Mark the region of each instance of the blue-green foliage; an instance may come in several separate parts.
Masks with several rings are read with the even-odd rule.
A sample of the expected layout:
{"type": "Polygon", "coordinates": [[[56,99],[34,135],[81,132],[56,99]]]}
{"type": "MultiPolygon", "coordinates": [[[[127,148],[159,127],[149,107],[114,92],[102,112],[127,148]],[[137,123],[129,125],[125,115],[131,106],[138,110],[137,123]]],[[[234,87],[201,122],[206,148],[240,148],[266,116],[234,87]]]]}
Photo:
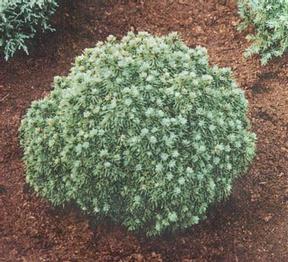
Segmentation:
{"type": "Polygon", "coordinates": [[[68,76],[55,78],[54,89],[48,97],[33,103],[21,125],[21,143],[24,148],[27,181],[40,194],[57,206],[73,200],[84,210],[98,217],[110,217],[113,221],[123,224],[130,230],[141,230],[150,235],[157,235],[166,230],[172,231],[189,227],[204,218],[208,207],[212,204],[229,196],[235,178],[244,173],[254,154],[255,135],[249,131],[249,123],[246,116],[247,102],[242,91],[238,87],[232,78],[230,69],[209,66],[207,53],[204,48],[189,49],[174,33],[163,37],[155,37],[145,33],[134,34],[130,33],[119,42],[112,36],[104,43],[98,43],[95,48],[88,49],[77,59],[68,76]]]}
{"type": "Polygon", "coordinates": [[[28,55],[28,50],[27,45],[28,41],[34,37],[37,32],[47,30],[51,30],[51,27],[49,25],[49,20],[51,16],[55,11],[57,6],[56,0],[0,0],[0,52],[4,54],[6,60],[14,55],[17,50],[24,50],[28,55]]]}
{"type": "Polygon", "coordinates": [[[286,53],[288,46],[288,0],[239,0],[239,11],[240,15],[243,19],[243,23],[241,24],[240,29],[244,29],[253,24],[255,28],[255,34],[252,35],[248,35],[248,39],[253,42],[252,46],[246,50],[246,56],[250,56],[254,54],[260,54],[262,64],[267,64],[268,61],[274,57],[282,56],[285,51],[286,53]]]}

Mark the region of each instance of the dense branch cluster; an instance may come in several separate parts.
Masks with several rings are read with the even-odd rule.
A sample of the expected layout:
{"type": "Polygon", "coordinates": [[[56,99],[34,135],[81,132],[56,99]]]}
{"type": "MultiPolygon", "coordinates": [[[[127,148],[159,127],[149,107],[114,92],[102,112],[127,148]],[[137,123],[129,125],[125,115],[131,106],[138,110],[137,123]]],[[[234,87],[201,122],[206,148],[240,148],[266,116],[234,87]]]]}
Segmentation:
{"type": "Polygon", "coordinates": [[[6,60],[14,55],[17,50],[23,50],[28,54],[28,49],[27,45],[30,39],[34,38],[36,33],[40,31],[51,30],[49,23],[49,19],[55,11],[57,6],[56,0],[0,0],[0,52],[4,54],[6,60]]]}
{"type": "Polygon", "coordinates": [[[241,24],[240,29],[244,29],[251,25],[255,26],[255,34],[248,35],[248,39],[254,43],[247,49],[246,54],[248,56],[255,54],[260,54],[262,64],[267,64],[268,61],[274,57],[282,56],[284,52],[286,52],[288,48],[288,0],[239,0],[239,10],[240,15],[243,19],[243,23],[241,24]]]}
{"type": "Polygon", "coordinates": [[[21,125],[21,141],[24,151],[27,181],[40,194],[57,206],[74,200],[84,211],[94,214],[97,218],[107,217],[126,226],[130,230],[141,230],[150,235],[157,235],[167,230],[183,229],[197,223],[204,218],[208,207],[229,195],[234,179],[244,173],[254,154],[255,135],[251,133],[247,116],[247,103],[244,94],[231,77],[230,69],[209,66],[206,49],[199,47],[190,50],[176,34],[160,37],[155,37],[147,33],[129,34],[119,41],[110,36],[105,43],[101,42],[94,48],[88,49],[77,59],[68,76],[55,78],[54,89],[48,97],[33,103],[21,125]]]}

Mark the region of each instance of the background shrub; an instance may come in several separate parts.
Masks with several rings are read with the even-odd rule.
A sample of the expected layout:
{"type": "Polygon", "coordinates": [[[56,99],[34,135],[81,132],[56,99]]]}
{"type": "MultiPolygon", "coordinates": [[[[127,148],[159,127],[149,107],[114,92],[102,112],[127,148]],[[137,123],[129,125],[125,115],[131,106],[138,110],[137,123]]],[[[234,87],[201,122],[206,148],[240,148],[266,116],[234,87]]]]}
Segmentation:
{"type": "Polygon", "coordinates": [[[12,56],[18,50],[24,50],[28,55],[28,50],[27,45],[28,41],[33,38],[38,31],[52,30],[49,24],[49,19],[56,9],[57,5],[56,0],[0,0],[0,50],[5,56],[6,60],[12,56]]]}
{"type": "Polygon", "coordinates": [[[244,29],[253,24],[255,28],[255,34],[251,35],[248,35],[248,39],[253,42],[252,46],[246,50],[246,56],[250,56],[254,54],[260,54],[262,64],[266,64],[271,58],[282,56],[285,51],[286,53],[288,46],[288,0],[239,0],[239,9],[240,15],[243,19],[243,23],[241,24],[240,29],[244,29]]]}
{"type": "Polygon", "coordinates": [[[135,34],[130,33],[119,42],[112,36],[104,43],[98,43],[95,48],[88,49],[77,59],[68,77],[55,77],[54,89],[49,96],[44,99],[33,103],[21,125],[21,142],[23,147],[27,181],[40,194],[57,206],[73,200],[84,210],[99,217],[110,217],[113,221],[124,224],[129,230],[142,230],[149,235],[156,235],[166,230],[173,230],[186,228],[204,218],[207,208],[216,201],[221,200],[229,195],[234,179],[245,171],[254,154],[255,135],[249,131],[249,124],[246,116],[247,102],[243,93],[232,79],[230,70],[209,66],[206,50],[202,48],[190,49],[174,34],[163,37],[154,37],[146,33],[135,34]]]}

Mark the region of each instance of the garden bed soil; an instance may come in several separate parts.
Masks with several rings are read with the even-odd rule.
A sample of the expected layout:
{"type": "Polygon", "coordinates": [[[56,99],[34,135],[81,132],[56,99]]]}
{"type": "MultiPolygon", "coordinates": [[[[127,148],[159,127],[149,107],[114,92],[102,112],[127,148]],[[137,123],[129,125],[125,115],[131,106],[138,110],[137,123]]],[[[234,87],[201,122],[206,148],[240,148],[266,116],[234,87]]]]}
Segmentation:
{"type": "Polygon", "coordinates": [[[246,61],[241,54],[249,44],[245,39],[245,33],[238,32],[236,28],[239,22],[236,5],[233,1],[205,0],[183,0],[101,1],[82,0],[72,6],[68,1],[60,8],[54,21],[57,31],[40,37],[32,48],[30,56],[19,55],[6,63],[1,57],[0,64],[0,261],[247,261],[288,261],[288,92],[288,55],[274,61],[262,68],[257,57],[246,61]],[[91,218],[84,215],[75,207],[55,208],[35,194],[25,183],[24,168],[18,137],[18,130],[21,119],[33,100],[42,98],[49,93],[54,75],[67,75],[75,56],[80,54],[84,48],[94,46],[97,41],[104,40],[110,33],[120,37],[130,30],[139,31],[147,31],[159,35],[174,31],[179,32],[189,47],[200,45],[207,47],[212,63],[232,68],[236,79],[245,92],[250,104],[250,117],[253,129],[257,134],[258,138],[256,158],[248,174],[236,182],[231,198],[210,211],[207,220],[185,232],[154,239],[147,239],[143,236],[128,233],[124,228],[104,222],[96,225],[91,218]]]}

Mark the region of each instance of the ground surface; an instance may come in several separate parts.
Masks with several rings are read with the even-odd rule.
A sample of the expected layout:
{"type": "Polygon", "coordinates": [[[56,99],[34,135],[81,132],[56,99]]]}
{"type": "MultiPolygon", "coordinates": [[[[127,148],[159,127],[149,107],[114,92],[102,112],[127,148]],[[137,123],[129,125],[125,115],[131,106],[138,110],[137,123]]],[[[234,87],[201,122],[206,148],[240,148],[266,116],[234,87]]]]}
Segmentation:
{"type": "Polygon", "coordinates": [[[245,33],[239,33],[235,27],[239,22],[236,6],[233,2],[223,5],[218,0],[146,0],[142,3],[129,1],[106,1],[102,4],[89,0],[83,0],[73,9],[69,4],[59,10],[55,23],[58,32],[43,36],[38,40],[29,57],[19,56],[6,63],[0,59],[0,261],[193,261],[288,261],[288,103],[288,56],[272,62],[267,67],[260,67],[258,58],[245,61],[242,56],[243,51],[248,44],[245,39],[245,33]],[[250,117],[254,131],[258,134],[257,156],[248,174],[237,182],[233,194],[229,200],[211,211],[208,219],[185,233],[150,240],[128,233],[122,228],[105,224],[100,224],[91,228],[91,219],[80,214],[76,208],[56,209],[38,197],[25,185],[24,172],[17,132],[21,118],[32,101],[46,95],[50,90],[53,76],[67,74],[74,58],[84,47],[90,47],[110,34],[121,36],[130,30],[140,31],[144,30],[157,34],[163,34],[173,31],[178,31],[189,46],[202,45],[208,48],[212,63],[232,67],[239,85],[245,90],[250,103],[250,117]]]}

